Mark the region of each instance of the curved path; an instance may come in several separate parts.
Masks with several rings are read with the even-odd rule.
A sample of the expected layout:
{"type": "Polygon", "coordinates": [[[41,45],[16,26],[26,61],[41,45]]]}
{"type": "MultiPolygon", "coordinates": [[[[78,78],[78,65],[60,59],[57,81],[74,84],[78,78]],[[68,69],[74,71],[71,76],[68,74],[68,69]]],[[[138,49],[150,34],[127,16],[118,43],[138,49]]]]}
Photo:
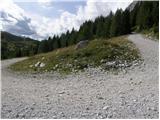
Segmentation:
{"type": "Polygon", "coordinates": [[[148,39],[144,38],[139,34],[134,34],[129,36],[129,40],[133,41],[140,50],[141,53],[144,60],[144,63],[139,66],[127,70],[127,74],[125,71],[117,74],[110,74],[103,71],[99,71],[98,69],[90,69],[85,72],[78,74],[74,74],[66,76],[61,76],[57,74],[51,74],[47,73],[43,74],[28,74],[13,73],[6,68],[11,64],[23,59],[25,58],[14,59],[2,61],[2,94],[1,92],[2,102],[1,117],[4,118],[158,118],[159,111],[158,108],[158,96],[159,92],[158,79],[158,42],[152,41],[148,39]]]}

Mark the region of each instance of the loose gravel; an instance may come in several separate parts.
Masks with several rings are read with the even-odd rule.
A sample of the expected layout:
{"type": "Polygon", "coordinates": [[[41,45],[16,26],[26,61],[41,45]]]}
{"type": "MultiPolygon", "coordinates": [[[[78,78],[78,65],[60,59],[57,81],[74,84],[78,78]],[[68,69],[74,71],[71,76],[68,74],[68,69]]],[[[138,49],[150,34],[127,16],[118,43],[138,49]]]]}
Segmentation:
{"type": "Polygon", "coordinates": [[[92,68],[88,69],[84,72],[63,76],[57,73],[31,74],[27,74],[17,73],[10,71],[7,67],[11,64],[26,58],[11,59],[2,61],[2,69],[1,67],[2,75],[1,101],[2,103],[1,114],[1,118],[68,118],[129,118],[155,118],[155,119],[159,117],[159,110],[158,106],[159,102],[159,85],[158,80],[159,76],[158,69],[158,42],[154,41],[144,38],[139,34],[129,35],[129,40],[133,41],[139,49],[144,60],[142,64],[137,66],[133,66],[127,69],[117,73],[112,73],[106,72],[97,68],[92,68]]]}

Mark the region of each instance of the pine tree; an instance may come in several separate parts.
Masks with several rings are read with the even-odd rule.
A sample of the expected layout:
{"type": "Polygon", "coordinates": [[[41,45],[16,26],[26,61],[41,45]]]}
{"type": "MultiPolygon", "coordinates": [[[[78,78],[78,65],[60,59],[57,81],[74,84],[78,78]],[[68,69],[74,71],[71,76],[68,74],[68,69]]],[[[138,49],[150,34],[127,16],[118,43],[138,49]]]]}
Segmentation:
{"type": "Polygon", "coordinates": [[[110,32],[111,37],[121,35],[122,33],[121,29],[122,27],[122,9],[118,9],[115,14],[112,20],[110,32]]]}
{"type": "Polygon", "coordinates": [[[113,15],[112,10],[109,15],[105,18],[104,29],[105,35],[104,36],[105,38],[109,38],[110,36],[110,31],[112,19],[113,15]]]}
{"type": "Polygon", "coordinates": [[[48,42],[47,40],[43,40],[43,42],[42,40],[39,46],[38,53],[48,52],[49,51],[48,42]]]}
{"type": "Polygon", "coordinates": [[[127,34],[131,32],[130,18],[130,15],[129,10],[126,9],[122,14],[122,23],[121,30],[121,34],[127,34]]]}

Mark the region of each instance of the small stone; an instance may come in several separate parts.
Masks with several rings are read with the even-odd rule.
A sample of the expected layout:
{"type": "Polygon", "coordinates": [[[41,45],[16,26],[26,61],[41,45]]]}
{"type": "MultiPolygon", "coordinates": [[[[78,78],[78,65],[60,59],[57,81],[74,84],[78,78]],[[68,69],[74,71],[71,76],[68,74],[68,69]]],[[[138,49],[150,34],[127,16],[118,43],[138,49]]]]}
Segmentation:
{"type": "Polygon", "coordinates": [[[29,109],[34,110],[34,108],[32,107],[29,109]]]}
{"type": "Polygon", "coordinates": [[[77,50],[83,48],[87,46],[89,42],[88,40],[85,40],[78,42],[76,46],[75,45],[75,50],[77,50]]]}
{"type": "Polygon", "coordinates": [[[55,67],[56,68],[60,65],[56,64],[55,67]]]}
{"type": "Polygon", "coordinates": [[[130,91],[133,91],[135,89],[130,89],[130,91]]]}
{"type": "Polygon", "coordinates": [[[44,63],[39,63],[41,64],[38,66],[43,67],[46,65],[44,63]]]}
{"type": "Polygon", "coordinates": [[[151,97],[155,96],[153,95],[155,94],[151,94],[151,97]]]}
{"type": "Polygon", "coordinates": [[[34,105],[36,105],[36,103],[31,104],[34,105]]]}
{"type": "Polygon", "coordinates": [[[49,97],[48,93],[46,96],[45,94],[45,97],[49,97]]]}
{"type": "Polygon", "coordinates": [[[109,108],[109,106],[105,106],[104,108],[103,106],[103,110],[108,110],[109,108]]]}
{"type": "Polygon", "coordinates": [[[114,116],[111,114],[110,114],[106,117],[111,118],[114,116]]]}
{"type": "Polygon", "coordinates": [[[59,94],[64,94],[66,92],[63,91],[61,92],[57,93],[59,94]]]}
{"type": "Polygon", "coordinates": [[[130,80],[133,80],[131,77],[130,80]]]}
{"type": "Polygon", "coordinates": [[[23,114],[19,114],[19,117],[24,118],[25,118],[25,115],[23,114]]]}
{"type": "Polygon", "coordinates": [[[89,107],[87,107],[86,110],[89,110],[89,107]]]}
{"type": "Polygon", "coordinates": [[[33,76],[33,78],[36,78],[36,76],[33,76]]]}
{"type": "Polygon", "coordinates": [[[101,113],[97,113],[96,115],[97,117],[101,115],[101,113]]]}
{"type": "Polygon", "coordinates": [[[58,118],[56,116],[52,116],[53,120],[54,119],[58,118]]]}
{"type": "Polygon", "coordinates": [[[103,119],[103,116],[99,116],[99,119],[103,119]]]}
{"type": "Polygon", "coordinates": [[[104,98],[103,97],[99,97],[97,98],[103,100],[104,98]]]}
{"type": "Polygon", "coordinates": [[[14,117],[19,118],[19,114],[15,114],[17,115],[14,117]]]}
{"type": "Polygon", "coordinates": [[[149,108],[148,106],[147,110],[151,110],[150,106],[149,108]]]}
{"type": "Polygon", "coordinates": [[[8,110],[9,113],[13,111],[12,110],[8,110]]]}
{"type": "Polygon", "coordinates": [[[38,67],[40,64],[39,60],[35,65],[35,67],[38,67]]]}
{"type": "Polygon", "coordinates": [[[137,102],[137,100],[135,99],[132,101],[137,102]]]}
{"type": "Polygon", "coordinates": [[[134,84],[134,82],[130,82],[130,84],[134,84]]]}
{"type": "Polygon", "coordinates": [[[104,63],[106,61],[103,59],[99,62],[104,63]]]}
{"type": "Polygon", "coordinates": [[[156,109],[154,106],[153,111],[157,111],[157,107],[156,109]]]}
{"type": "Polygon", "coordinates": [[[138,85],[142,83],[142,81],[140,81],[139,80],[138,85]]]}

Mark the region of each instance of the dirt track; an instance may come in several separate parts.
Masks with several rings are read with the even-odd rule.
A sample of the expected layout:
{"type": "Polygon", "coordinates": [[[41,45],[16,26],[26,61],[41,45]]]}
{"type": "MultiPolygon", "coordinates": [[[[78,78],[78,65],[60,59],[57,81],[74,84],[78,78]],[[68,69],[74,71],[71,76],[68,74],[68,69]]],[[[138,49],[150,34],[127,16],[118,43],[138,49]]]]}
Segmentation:
{"type": "Polygon", "coordinates": [[[76,75],[74,74],[66,76],[61,76],[58,74],[52,74],[48,73],[42,74],[24,74],[14,73],[7,69],[9,65],[18,61],[22,59],[14,59],[2,61],[2,95],[1,93],[2,101],[2,106],[1,117],[4,118],[158,118],[159,112],[158,107],[159,105],[158,100],[159,98],[158,93],[159,89],[158,82],[159,73],[158,72],[158,42],[152,41],[148,39],[144,39],[141,35],[137,34],[129,35],[129,39],[134,42],[139,49],[141,53],[144,60],[144,63],[140,66],[134,68],[130,68],[126,73],[122,72],[117,75],[112,74],[96,69],[91,69],[84,72],[76,75]]]}

